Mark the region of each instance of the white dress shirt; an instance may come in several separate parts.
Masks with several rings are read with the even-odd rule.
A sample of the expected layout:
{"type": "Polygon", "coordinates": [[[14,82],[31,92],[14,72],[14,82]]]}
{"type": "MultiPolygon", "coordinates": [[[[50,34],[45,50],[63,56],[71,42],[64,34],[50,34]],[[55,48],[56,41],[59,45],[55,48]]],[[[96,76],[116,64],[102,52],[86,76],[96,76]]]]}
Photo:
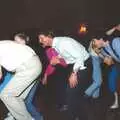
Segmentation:
{"type": "Polygon", "coordinates": [[[67,64],[74,64],[73,69],[74,72],[77,72],[79,69],[82,70],[86,68],[84,65],[84,62],[89,58],[89,54],[86,50],[85,47],[78,42],[73,39],[69,37],[55,37],[54,39],[53,37],[53,42],[52,47],[56,49],[56,50],[60,56],[61,57],[65,60],[67,64]]]}
{"type": "Polygon", "coordinates": [[[24,45],[17,43],[13,41],[7,40],[3,40],[5,41],[0,41],[0,65],[2,66],[9,71],[13,71],[21,65],[22,63],[27,62],[27,59],[28,61],[30,57],[31,58],[34,54],[35,56],[35,53],[31,48],[26,45],[24,45]]]}

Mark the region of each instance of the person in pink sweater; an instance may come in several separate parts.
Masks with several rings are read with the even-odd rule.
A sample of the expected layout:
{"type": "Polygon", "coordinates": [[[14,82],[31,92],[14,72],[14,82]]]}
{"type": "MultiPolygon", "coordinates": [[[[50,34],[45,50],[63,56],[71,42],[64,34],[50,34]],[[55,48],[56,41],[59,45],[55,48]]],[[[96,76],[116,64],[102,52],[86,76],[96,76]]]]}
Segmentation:
{"type": "Polygon", "coordinates": [[[65,67],[66,69],[67,65],[64,60],[64,59],[59,56],[61,55],[58,55],[57,51],[53,48],[47,48],[46,51],[45,50],[48,59],[48,63],[49,62],[45,71],[44,76],[42,80],[42,84],[45,85],[47,84],[47,87],[48,93],[47,93],[49,97],[48,98],[49,100],[47,101],[52,101],[52,103],[56,105],[56,109],[60,111],[62,111],[67,110],[66,99],[66,85],[67,73],[65,67]]]}
{"type": "Polygon", "coordinates": [[[62,57],[61,59],[57,52],[54,48],[47,48],[46,53],[49,63],[45,71],[45,72],[42,82],[43,84],[47,84],[47,78],[48,76],[53,74],[54,73],[56,69],[54,65],[54,61],[58,61],[56,62],[63,67],[67,67],[67,65],[62,57]]]}

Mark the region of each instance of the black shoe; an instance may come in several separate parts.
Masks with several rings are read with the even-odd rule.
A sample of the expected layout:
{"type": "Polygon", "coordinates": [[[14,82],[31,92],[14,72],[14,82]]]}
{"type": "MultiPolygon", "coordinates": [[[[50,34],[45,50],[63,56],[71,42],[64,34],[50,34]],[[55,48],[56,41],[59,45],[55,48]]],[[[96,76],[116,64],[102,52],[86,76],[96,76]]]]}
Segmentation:
{"type": "Polygon", "coordinates": [[[87,99],[90,99],[92,97],[87,95],[88,94],[84,94],[83,97],[87,99]]]}
{"type": "Polygon", "coordinates": [[[61,112],[69,110],[68,109],[68,105],[60,105],[59,107],[59,105],[55,108],[57,108],[57,111],[61,112]]]}

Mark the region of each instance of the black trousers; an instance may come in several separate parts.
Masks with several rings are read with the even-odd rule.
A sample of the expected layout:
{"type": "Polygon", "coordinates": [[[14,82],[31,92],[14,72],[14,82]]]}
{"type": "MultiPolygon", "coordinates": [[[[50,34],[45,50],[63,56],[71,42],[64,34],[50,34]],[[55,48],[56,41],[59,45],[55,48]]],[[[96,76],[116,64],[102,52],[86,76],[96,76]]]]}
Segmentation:
{"type": "Polygon", "coordinates": [[[55,67],[56,69],[53,74],[48,77],[47,92],[47,97],[49,103],[50,101],[50,104],[57,105],[59,106],[60,105],[66,104],[66,96],[67,80],[67,75],[66,68],[65,68],[60,65],[56,65],[55,67]]]}
{"type": "MultiPolygon", "coordinates": [[[[69,119],[68,117],[69,120],[73,120],[77,117],[81,118],[79,119],[82,120],[88,120],[88,116],[90,118],[91,113],[88,113],[91,111],[88,109],[91,109],[91,106],[89,105],[89,101],[85,99],[83,95],[84,95],[85,90],[89,87],[92,82],[92,61],[90,57],[85,63],[85,64],[87,67],[87,69],[81,70],[79,70],[77,74],[78,78],[78,83],[76,87],[75,88],[71,88],[68,86],[67,90],[67,94],[68,110],[68,115],[69,119]]],[[[91,120],[93,120],[92,117],[91,120]]]]}

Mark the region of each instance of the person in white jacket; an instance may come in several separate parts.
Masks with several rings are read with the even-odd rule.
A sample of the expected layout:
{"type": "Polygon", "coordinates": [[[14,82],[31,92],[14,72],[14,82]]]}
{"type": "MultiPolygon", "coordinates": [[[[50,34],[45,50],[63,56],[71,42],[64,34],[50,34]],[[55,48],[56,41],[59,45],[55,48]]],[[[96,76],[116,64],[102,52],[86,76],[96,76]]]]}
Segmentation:
{"type": "MultiPolygon", "coordinates": [[[[18,120],[31,120],[33,119],[31,115],[28,112],[25,105],[24,100],[30,91],[32,87],[35,83],[36,78],[40,75],[42,68],[41,63],[38,56],[36,54],[33,49],[32,49],[26,45],[20,44],[10,40],[2,40],[4,41],[0,41],[0,65],[8,71],[13,72],[13,76],[12,77],[1,92],[0,94],[0,98],[3,102],[14,118],[18,120]]],[[[0,78],[2,78],[2,71],[0,71],[0,78]]]]}

